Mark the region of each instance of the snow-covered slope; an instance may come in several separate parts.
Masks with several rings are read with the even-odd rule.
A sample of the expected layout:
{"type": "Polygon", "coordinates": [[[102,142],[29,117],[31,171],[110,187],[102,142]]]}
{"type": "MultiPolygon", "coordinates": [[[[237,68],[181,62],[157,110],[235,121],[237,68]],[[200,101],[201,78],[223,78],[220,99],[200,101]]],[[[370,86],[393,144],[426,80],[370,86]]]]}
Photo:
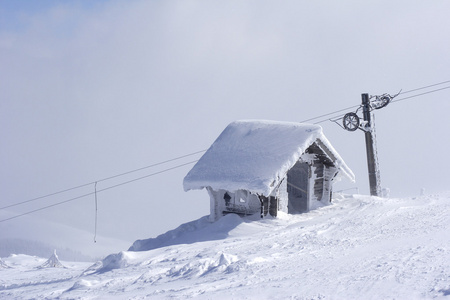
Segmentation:
{"type": "MultiPolygon", "coordinates": [[[[61,259],[81,261],[79,260],[87,256],[96,258],[103,257],[109,253],[119,251],[128,247],[130,242],[97,234],[98,243],[94,243],[94,232],[84,230],[59,223],[53,222],[47,219],[31,215],[26,215],[18,219],[7,222],[0,223],[0,257],[10,253],[19,254],[25,254],[33,256],[39,256],[43,255],[47,258],[48,252],[56,249],[60,255],[61,259]]],[[[0,219],[4,219],[18,215],[6,210],[0,210],[0,219]]]]}
{"type": "Polygon", "coordinates": [[[450,192],[439,195],[402,199],[386,199],[355,195],[335,199],[334,204],[300,215],[282,215],[276,219],[241,218],[235,215],[228,215],[211,225],[202,219],[184,225],[154,239],[143,240],[132,245],[137,250],[153,249],[146,251],[125,251],[111,255],[91,266],[64,262],[68,269],[36,269],[46,260],[14,256],[2,259],[10,268],[0,269],[0,298],[59,298],[63,299],[84,298],[119,299],[168,298],[183,299],[195,297],[201,299],[429,299],[433,298],[450,299],[450,192]]]}
{"type": "MultiPolygon", "coordinates": [[[[58,255],[62,260],[77,261],[81,262],[90,261],[95,261],[95,259],[79,252],[68,248],[63,248],[48,244],[37,241],[17,239],[8,238],[4,239],[0,239],[0,257],[4,257],[8,256],[12,254],[24,254],[32,256],[46,257],[50,253],[57,248],[58,255]]],[[[98,256],[98,258],[102,256],[98,256]]]]}

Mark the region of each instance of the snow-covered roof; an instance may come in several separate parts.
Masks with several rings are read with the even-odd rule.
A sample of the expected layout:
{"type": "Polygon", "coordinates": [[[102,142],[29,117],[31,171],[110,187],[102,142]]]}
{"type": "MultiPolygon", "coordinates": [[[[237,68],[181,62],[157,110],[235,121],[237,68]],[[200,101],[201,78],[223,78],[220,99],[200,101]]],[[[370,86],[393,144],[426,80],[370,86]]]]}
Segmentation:
{"type": "Polygon", "coordinates": [[[286,175],[287,171],[297,162],[306,149],[318,139],[322,142],[335,157],[334,163],[344,175],[354,182],[354,175],[323,134],[320,126],[316,125],[288,122],[283,122],[260,120],[241,120],[229,124],[216,140],[185,177],[183,183],[185,191],[210,187],[215,190],[222,189],[233,191],[244,189],[256,193],[268,195],[286,175]]]}

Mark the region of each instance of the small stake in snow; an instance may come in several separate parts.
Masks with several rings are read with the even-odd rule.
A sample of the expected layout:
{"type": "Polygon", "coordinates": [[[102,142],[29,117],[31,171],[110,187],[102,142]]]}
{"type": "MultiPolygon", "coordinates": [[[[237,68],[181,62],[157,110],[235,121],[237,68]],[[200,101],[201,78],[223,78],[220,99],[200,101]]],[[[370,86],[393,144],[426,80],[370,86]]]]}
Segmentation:
{"type": "Polygon", "coordinates": [[[350,112],[344,115],[342,122],[343,128],[349,131],[355,131],[358,129],[364,131],[365,135],[366,149],[368,169],[370,189],[370,194],[373,196],[381,196],[380,174],[379,170],[376,145],[375,128],[375,123],[371,120],[372,114],[372,110],[385,107],[390,103],[392,99],[400,94],[401,90],[399,93],[393,96],[386,94],[378,96],[370,96],[366,93],[362,94],[362,105],[354,112],[350,112]],[[362,108],[363,121],[361,121],[358,112],[362,108]]]}

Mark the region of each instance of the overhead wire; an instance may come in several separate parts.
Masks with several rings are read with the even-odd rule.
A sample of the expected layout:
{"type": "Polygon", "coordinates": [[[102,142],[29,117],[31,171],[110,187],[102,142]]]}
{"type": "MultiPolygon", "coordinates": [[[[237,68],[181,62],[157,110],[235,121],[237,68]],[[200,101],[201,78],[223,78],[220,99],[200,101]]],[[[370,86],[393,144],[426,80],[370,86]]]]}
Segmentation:
{"type": "Polygon", "coordinates": [[[124,182],[111,186],[88,193],[75,197],[62,201],[49,205],[36,209],[30,211],[14,216],[4,219],[0,220],[0,223],[10,220],[36,212],[53,207],[57,206],[76,200],[89,196],[108,190],[133,182],[157,175],[165,172],[185,166],[194,163],[199,160],[194,160],[196,161],[192,161],[172,167],[167,169],[150,174],[124,182]]]}
{"type": "MultiPolygon", "coordinates": [[[[429,91],[406,97],[392,100],[391,103],[399,102],[402,101],[417,97],[436,92],[447,89],[450,89],[450,86],[446,86],[448,87],[445,87],[429,91]]],[[[336,111],[326,114],[313,118],[303,121],[301,122],[306,122],[322,118],[323,117],[333,115],[340,112],[345,111],[346,111],[353,108],[360,107],[360,105],[357,105],[349,107],[348,108],[336,111]]],[[[447,83],[450,83],[450,79],[449,81],[445,81],[440,83],[430,85],[419,88],[414,89],[403,92],[402,92],[398,95],[409,93],[415,91],[421,90],[435,86],[440,85],[447,83]]],[[[334,119],[339,119],[339,118],[344,116],[346,114],[338,114],[333,117],[324,119],[316,122],[313,124],[318,124],[334,119]]]]}
{"type": "Polygon", "coordinates": [[[0,209],[1,210],[13,207],[27,203],[39,200],[45,198],[63,193],[84,187],[95,184],[99,182],[103,182],[111,179],[126,175],[140,171],[167,163],[198,154],[207,151],[205,150],[201,150],[191,153],[170,159],[150,165],[122,173],[108,177],[98,180],[84,184],[69,188],[48,194],[42,196],[27,200],[12,204],[2,207],[0,209]]]}
{"type": "Polygon", "coordinates": [[[437,83],[422,87],[413,89],[411,90],[405,91],[401,91],[400,94],[404,94],[420,90],[425,89],[436,86],[448,83],[450,83],[450,80],[446,80],[448,81],[442,81],[444,82],[437,83]]]}
{"type": "Polygon", "coordinates": [[[359,105],[355,105],[353,106],[336,111],[319,116],[305,120],[301,121],[301,123],[304,123],[321,118],[327,116],[338,113],[338,112],[347,111],[347,110],[355,108],[361,106],[359,105]]]}
{"type": "Polygon", "coordinates": [[[325,122],[328,121],[335,119],[339,119],[345,115],[343,114],[338,114],[340,115],[336,115],[332,117],[324,119],[320,121],[318,121],[312,124],[320,124],[325,122]]]}
{"type": "MultiPolygon", "coordinates": [[[[2,207],[0,207],[0,210],[16,206],[27,203],[73,190],[90,185],[95,184],[95,191],[49,205],[33,210],[11,217],[1,220],[0,222],[3,222],[46,209],[89,196],[111,189],[133,182],[150,177],[197,162],[197,160],[182,164],[157,172],[137,178],[127,181],[105,188],[98,190],[96,188],[97,183],[101,182],[122,176],[146,169],[160,165],[187,157],[207,151],[205,150],[201,150],[195,152],[160,162],[154,164],[129,171],[108,177],[95,181],[59,191],[24,201],[2,207]]],[[[315,124],[319,124],[332,119],[337,119],[342,116],[342,114],[336,115],[338,113],[361,106],[359,105],[355,105],[349,107],[325,114],[312,118],[301,121],[303,123],[334,115],[334,117],[321,120],[314,123],[315,124]]],[[[450,86],[437,89],[391,101],[392,103],[402,101],[443,90],[450,88],[450,86]]],[[[398,93],[400,94],[404,94],[444,84],[450,82],[450,80],[406,91],[398,93]]]]}
{"type": "Polygon", "coordinates": [[[410,96],[398,99],[395,99],[390,102],[393,103],[402,101],[413,98],[420,96],[421,96],[432,93],[443,90],[448,89],[450,88],[450,86],[446,86],[448,87],[441,88],[426,92],[410,96]]]}

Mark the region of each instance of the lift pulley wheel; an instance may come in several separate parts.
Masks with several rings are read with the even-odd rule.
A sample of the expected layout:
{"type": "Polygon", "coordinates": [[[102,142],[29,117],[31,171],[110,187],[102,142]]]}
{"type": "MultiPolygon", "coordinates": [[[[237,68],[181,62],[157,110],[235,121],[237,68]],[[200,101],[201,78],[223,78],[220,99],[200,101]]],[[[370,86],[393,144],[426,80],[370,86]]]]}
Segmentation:
{"type": "Polygon", "coordinates": [[[352,112],[348,113],[343,117],[343,125],[346,130],[350,131],[354,131],[359,128],[360,123],[360,119],[357,115],[356,113],[352,112]]]}

